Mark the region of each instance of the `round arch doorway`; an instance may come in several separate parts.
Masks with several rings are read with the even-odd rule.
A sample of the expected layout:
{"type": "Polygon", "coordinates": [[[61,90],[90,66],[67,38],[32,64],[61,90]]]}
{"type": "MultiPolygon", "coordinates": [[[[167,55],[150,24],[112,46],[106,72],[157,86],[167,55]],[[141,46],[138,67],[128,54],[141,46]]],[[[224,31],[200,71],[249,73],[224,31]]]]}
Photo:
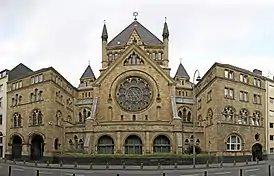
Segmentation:
{"type": "Polygon", "coordinates": [[[22,138],[20,136],[16,135],[15,134],[12,138],[12,157],[13,159],[17,159],[21,158],[22,152],[22,138]]]}
{"type": "Polygon", "coordinates": [[[253,161],[257,161],[255,160],[257,159],[261,161],[263,158],[263,150],[262,152],[263,148],[262,145],[259,143],[257,143],[253,145],[252,148],[252,153],[253,161]]]}
{"type": "Polygon", "coordinates": [[[30,152],[31,152],[30,156],[31,160],[39,160],[43,157],[44,151],[44,140],[42,136],[38,134],[34,134],[32,137],[31,142],[31,147],[30,152]]]}

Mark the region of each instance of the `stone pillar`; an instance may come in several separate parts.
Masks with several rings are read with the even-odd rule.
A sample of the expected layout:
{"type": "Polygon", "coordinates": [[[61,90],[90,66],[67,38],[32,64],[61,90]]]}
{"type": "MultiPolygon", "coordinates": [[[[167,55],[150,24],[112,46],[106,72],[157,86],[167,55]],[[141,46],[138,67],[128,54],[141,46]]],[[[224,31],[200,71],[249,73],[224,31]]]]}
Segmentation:
{"type": "Polygon", "coordinates": [[[147,130],[145,133],[145,138],[144,145],[143,144],[144,148],[143,154],[144,152],[145,150],[145,153],[152,153],[153,151],[151,149],[151,144],[150,140],[149,133],[147,130]]]}
{"type": "Polygon", "coordinates": [[[117,135],[116,148],[116,152],[117,154],[121,154],[123,149],[122,150],[123,143],[121,139],[121,132],[119,131],[118,130],[117,135]]]}

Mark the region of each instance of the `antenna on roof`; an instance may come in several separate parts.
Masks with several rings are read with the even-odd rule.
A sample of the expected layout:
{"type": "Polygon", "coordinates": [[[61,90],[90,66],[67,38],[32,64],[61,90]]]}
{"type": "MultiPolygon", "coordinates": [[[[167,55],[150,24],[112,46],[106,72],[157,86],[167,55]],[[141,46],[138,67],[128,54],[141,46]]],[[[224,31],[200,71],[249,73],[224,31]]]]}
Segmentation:
{"type": "Polygon", "coordinates": [[[89,59],[88,64],[90,67],[90,61],[89,59]]]}
{"type": "Polygon", "coordinates": [[[134,12],[133,14],[135,22],[136,21],[137,21],[138,12],[134,12]]]}

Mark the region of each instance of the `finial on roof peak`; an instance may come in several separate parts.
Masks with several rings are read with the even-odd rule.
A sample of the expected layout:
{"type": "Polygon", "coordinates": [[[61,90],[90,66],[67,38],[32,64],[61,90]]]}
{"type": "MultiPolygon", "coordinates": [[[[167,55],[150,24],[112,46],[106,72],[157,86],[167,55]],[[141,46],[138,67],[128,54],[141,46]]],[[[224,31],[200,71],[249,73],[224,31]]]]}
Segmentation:
{"type": "Polygon", "coordinates": [[[104,20],[104,24],[106,24],[106,20],[104,20]]]}
{"type": "Polygon", "coordinates": [[[133,12],[134,20],[137,21],[138,12],[133,12]]]}
{"type": "Polygon", "coordinates": [[[167,22],[167,17],[165,17],[165,22],[167,22]]]}
{"type": "Polygon", "coordinates": [[[89,59],[88,64],[90,67],[90,61],[89,59]]]}
{"type": "Polygon", "coordinates": [[[180,64],[182,64],[182,62],[183,58],[180,58],[180,64]]]}

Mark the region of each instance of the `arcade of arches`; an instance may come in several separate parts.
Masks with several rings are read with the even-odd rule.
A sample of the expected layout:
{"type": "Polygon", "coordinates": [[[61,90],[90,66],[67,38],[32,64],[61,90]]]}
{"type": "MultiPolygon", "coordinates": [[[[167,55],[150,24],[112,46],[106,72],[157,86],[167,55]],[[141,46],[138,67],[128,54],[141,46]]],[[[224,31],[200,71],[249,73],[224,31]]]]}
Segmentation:
{"type": "MultiPolygon", "coordinates": [[[[29,136],[29,145],[26,146],[29,146],[29,155],[31,160],[37,160],[41,159],[44,155],[44,138],[42,135],[34,133],[35,134],[33,134],[29,136]]],[[[18,134],[14,134],[11,138],[10,140],[11,152],[11,157],[15,159],[17,158],[21,158],[23,149],[24,141],[23,143],[23,138],[22,136],[18,134]]]]}
{"type": "MultiPolygon", "coordinates": [[[[141,139],[141,138],[136,135],[129,135],[125,140],[123,145],[125,154],[142,154],[144,150],[144,144],[141,139]]],[[[108,135],[104,135],[100,137],[99,138],[96,145],[96,150],[98,154],[114,154],[115,152],[115,145],[117,145],[112,137],[108,135]]],[[[153,141],[153,152],[156,153],[166,153],[171,152],[171,142],[169,138],[167,136],[163,135],[158,135],[153,141]]],[[[75,149],[78,148],[79,150],[79,143],[78,141],[78,145],[76,148],[75,144],[78,140],[77,136],[74,136],[74,143],[72,139],[69,139],[69,145],[75,148],[75,149]]]]}

